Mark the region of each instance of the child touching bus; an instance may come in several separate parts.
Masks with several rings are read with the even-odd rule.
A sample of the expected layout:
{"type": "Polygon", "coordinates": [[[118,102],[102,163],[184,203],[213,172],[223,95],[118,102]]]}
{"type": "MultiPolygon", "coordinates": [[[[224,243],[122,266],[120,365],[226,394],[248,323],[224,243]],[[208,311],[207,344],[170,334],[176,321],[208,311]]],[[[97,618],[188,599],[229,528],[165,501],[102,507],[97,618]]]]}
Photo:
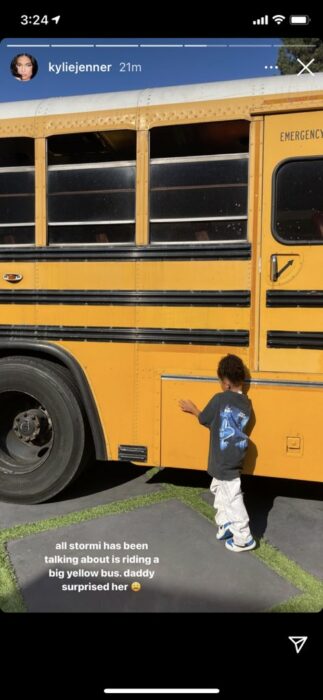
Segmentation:
{"type": "Polygon", "coordinates": [[[251,416],[251,402],[243,393],[243,383],[245,379],[244,365],[241,359],[235,355],[229,354],[220,360],[217,371],[223,393],[219,393],[214,396],[202,411],[190,400],[180,400],[179,404],[182,410],[196,416],[201,424],[210,429],[210,442],[208,466],[208,472],[213,478],[209,488],[214,496],[214,506],[216,510],[215,521],[218,526],[217,540],[226,540],[225,545],[228,550],[235,552],[249,551],[256,547],[256,543],[250,532],[248,514],[245,507],[241,490],[240,470],[248,445],[248,436],[243,432],[251,416]]]}

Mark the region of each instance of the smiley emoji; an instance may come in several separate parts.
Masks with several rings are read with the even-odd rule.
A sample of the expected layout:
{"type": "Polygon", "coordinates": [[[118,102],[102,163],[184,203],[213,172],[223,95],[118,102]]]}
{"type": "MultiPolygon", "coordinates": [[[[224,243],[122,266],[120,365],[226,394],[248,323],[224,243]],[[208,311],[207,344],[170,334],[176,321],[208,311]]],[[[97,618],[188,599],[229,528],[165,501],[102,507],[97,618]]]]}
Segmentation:
{"type": "Polygon", "coordinates": [[[133,582],[131,585],[131,589],[135,592],[137,592],[141,590],[141,584],[138,582],[133,582]]]}

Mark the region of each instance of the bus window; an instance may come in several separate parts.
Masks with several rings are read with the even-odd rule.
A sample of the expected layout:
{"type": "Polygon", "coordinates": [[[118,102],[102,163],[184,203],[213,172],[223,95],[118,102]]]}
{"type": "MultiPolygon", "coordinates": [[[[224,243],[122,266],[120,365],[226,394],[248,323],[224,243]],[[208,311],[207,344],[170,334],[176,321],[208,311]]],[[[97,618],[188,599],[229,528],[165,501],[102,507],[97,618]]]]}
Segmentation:
{"type": "Polygon", "coordinates": [[[275,184],[273,232],[275,237],[283,243],[288,244],[317,243],[323,243],[323,158],[307,158],[305,159],[295,159],[282,163],[276,171],[275,184]]]}
{"type": "Polygon", "coordinates": [[[244,121],[236,121],[152,128],[150,144],[150,239],[152,243],[204,242],[243,241],[247,236],[248,155],[249,141],[249,123],[244,121]]]}
{"type": "Polygon", "coordinates": [[[102,244],[135,242],[135,186],[136,132],[123,130],[118,131],[52,136],[48,140],[48,239],[50,244],[102,244]]]}
{"type": "Polygon", "coordinates": [[[0,142],[0,245],[10,246],[15,245],[33,244],[35,235],[35,193],[34,148],[33,139],[25,138],[2,138],[0,142]]]}

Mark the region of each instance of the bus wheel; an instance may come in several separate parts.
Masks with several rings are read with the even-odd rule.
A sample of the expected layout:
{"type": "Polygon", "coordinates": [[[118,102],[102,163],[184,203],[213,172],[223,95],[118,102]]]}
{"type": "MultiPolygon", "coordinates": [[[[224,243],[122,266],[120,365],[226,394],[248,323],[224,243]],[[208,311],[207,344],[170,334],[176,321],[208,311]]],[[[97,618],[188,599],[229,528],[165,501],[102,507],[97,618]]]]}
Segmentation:
{"type": "Polygon", "coordinates": [[[10,502],[30,504],[41,503],[55,496],[74,479],[83,465],[85,441],[85,426],[80,405],[72,388],[62,373],[45,361],[28,357],[18,356],[0,359],[0,500],[10,502]]]}

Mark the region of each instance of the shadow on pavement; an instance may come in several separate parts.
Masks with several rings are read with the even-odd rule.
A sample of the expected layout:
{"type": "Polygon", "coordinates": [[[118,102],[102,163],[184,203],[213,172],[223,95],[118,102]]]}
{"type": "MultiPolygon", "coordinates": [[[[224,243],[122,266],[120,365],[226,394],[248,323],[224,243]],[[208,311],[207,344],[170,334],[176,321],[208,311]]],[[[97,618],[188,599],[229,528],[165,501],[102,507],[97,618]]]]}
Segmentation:
{"type": "Polygon", "coordinates": [[[52,499],[47,503],[60,502],[83,497],[117,487],[137,479],[145,474],[150,468],[149,466],[141,467],[136,466],[129,462],[122,462],[113,461],[109,462],[96,462],[92,464],[72,483],[67,488],[52,499]]]}
{"type": "Polygon", "coordinates": [[[253,534],[258,538],[262,538],[267,529],[269,514],[275,504],[275,500],[280,498],[289,499],[298,499],[302,502],[312,501],[320,504],[323,500],[323,484],[317,483],[265,477],[257,477],[246,475],[242,475],[242,488],[244,495],[244,500],[250,519],[250,524],[253,534]]]}
{"type": "Polygon", "coordinates": [[[183,469],[169,468],[163,468],[149,480],[147,483],[154,484],[161,484],[159,483],[170,484],[176,486],[190,487],[195,488],[209,488],[211,477],[204,471],[199,471],[183,469]]]}

